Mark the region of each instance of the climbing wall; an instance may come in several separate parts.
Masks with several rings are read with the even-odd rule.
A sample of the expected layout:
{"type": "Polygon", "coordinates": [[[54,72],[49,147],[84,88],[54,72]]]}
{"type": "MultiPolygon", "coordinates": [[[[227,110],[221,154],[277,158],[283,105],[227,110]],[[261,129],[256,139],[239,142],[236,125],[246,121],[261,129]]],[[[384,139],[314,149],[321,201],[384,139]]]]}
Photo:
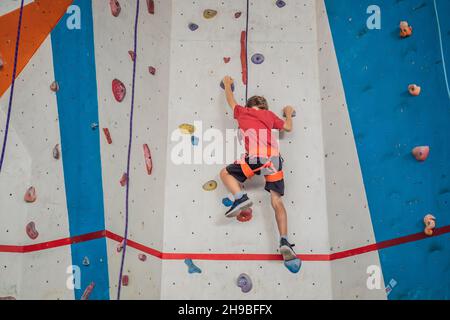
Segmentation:
{"type": "Polygon", "coordinates": [[[448,139],[443,129],[427,134],[425,125],[440,127],[449,111],[443,72],[448,51],[448,22],[443,22],[440,39],[433,32],[440,24],[422,25],[448,6],[442,1],[426,0],[416,7],[406,1],[381,6],[391,26],[381,31],[365,29],[368,1],[361,1],[346,13],[351,5],[344,1],[307,0],[265,1],[235,0],[119,0],[120,11],[114,1],[64,0],[17,1],[7,0],[0,2],[0,137],[0,298],[37,299],[381,299],[448,298],[448,222],[444,216],[447,211],[448,139]],[[236,100],[241,104],[252,95],[265,95],[271,110],[281,117],[283,107],[290,104],[297,110],[293,132],[279,135],[286,183],[284,202],[288,213],[290,239],[304,264],[296,275],[285,268],[278,250],[279,237],[268,193],[263,190],[264,180],[258,176],[244,186],[253,203],[252,218],[246,222],[225,218],[227,192],[218,178],[222,168],[240,158],[243,148],[236,136],[236,124],[219,83],[226,74],[234,78],[236,100]],[[383,65],[381,75],[374,70],[380,59],[370,53],[370,40],[389,44],[389,50],[404,52],[409,58],[405,61],[396,60],[397,66],[411,78],[422,80],[425,97],[410,97],[404,84],[383,65]],[[432,145],[431,159],[421,164],[409,154],[413,141],[405,136],[417,126],[417,143],[432,145]],[[398,36],[398,20],[410,19],[420,30],[404,42],[398,36]],[[431,239],[423,234],[423,216],[431,212],[436,215],[438,227],[431,239]],[[237,284],[239,275],[246,274],[252,281],[252,289],[246,293],[237,284]],[[371,72],[383,80],[387,94],[379,94],[380,86],[364,76],[371,72]],[[393,145],[366,139],[383,130],[393,145]],[[434,275],[432,281],[418,280],[420,267],[434,275]],[[414,256],[419,268],[407,268],[405,255],[414,256]],[[15,49],[20,12],[22,29],[18,54],[15,49]],[[439,112],[424,108],[423,98],[431,99],[439,112]],[[422,108],[422,121],[409,113],[411,108],[422,108]],[[392,180],[408,182],[404,195],[392,180]],[[214,144],[222,135],[236,146],[214,144]],[[368,278],[376,276],[379,288],[368,288],[368,278]],[[24,195],[30,186],[36,189],[36,197],[24,195]],[[395,101],[399,114],[386,111],[395,101]],[[433,49],[433,53],[419,49],[420,44],[433,49]],[[426,186],[426,196],[420,198],[421,186],[426,186]],[[188,149],[180,150],[180,141],[185,141],[188,149]],[[412,71],[417,60],[421,72],[412,71]],[[179,164],[180,159],[188,159],[192,162],[179,164]],[[71,288],[72,274],[77,285],[71,288]],[[431,91],[433,81],[439,84],[431,91]]]}

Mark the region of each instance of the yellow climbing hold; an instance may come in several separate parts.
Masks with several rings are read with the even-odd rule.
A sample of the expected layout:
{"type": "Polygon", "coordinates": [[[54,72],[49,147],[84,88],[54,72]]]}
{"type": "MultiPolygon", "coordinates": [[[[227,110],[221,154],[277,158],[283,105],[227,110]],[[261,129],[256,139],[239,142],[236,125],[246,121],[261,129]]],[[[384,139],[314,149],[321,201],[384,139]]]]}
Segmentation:
{"type": "Polygon", "coordinates": [[[215,10],[209,9],[205,9],[207,10],[204,10],[203,14],[204,18],[209,19],[214,18],[217,14],[218,12],[215,10]]]}
{"type": "Polygon", "coordinates": [[[203,185],[203,189],[206,191],[212,191],[216,189],[217,187],[217,182],[213,180],[207,182],[203,185]]]}
{"type": "Polygon", "coordinates": [[[179,127],[180,131],[184,134],[187,134],[192,135],[195,131],[195,126],[194,126],[190,124],[181,124],[179,127]]]}

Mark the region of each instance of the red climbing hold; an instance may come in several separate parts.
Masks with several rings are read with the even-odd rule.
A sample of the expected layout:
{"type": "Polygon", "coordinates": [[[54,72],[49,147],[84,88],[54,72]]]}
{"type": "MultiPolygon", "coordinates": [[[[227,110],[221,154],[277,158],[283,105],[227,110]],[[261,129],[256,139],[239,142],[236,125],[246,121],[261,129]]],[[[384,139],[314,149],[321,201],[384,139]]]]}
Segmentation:
{"type": "Polygon", "coordinates": [[[116,0],[110,0],[110,6],[112,14],[114,17],[118,17],[121,11],[121,8],[120,3],[116,0]]]}
{"type": "Polygon", "coordinates": [[[108,144],[112,144],[112,139],[108,128],[103,128],[103,131],[107,140],[108,144]]]}
{"type": "Polygon", "coordinates": [[[122,187],[126,185],[128,181],[128,178],[127,173],[123,173],[123,174],[121,178],[120,183],[122,187]]]}
{"type": "Polygon", "coordinates": [[[230,62],[231,58],[229,57],[224,57],[223,59],[226,64],[230,62]]]}
{"type": "Polygon", "coordinates": [[[147,257],[145,254],[139,254],[138,257],[140,261],[146,261],[147,257]]]}
{"type": "Polygon", "coordinates": [[[95,284],[96,283],[92,282],[90,284],[85,290],[81,298],[81,300],[88,300],[90,295],[93,290],[95,286],[95,284]]]}
{"type": "Polygon", "coordinates": [[[35,240],[39,235],[38,231],[36,229],[35,223],[33,222],[31,222],[27,224],[26,228],[26,232],[30,239],[35,240]]]}
{"type": "Polygon", "coordinates": [[[24,196],[24,201],[28,203],[33,203],[35,202],[37,198],[36,191],[34,187],[29,187],[31,188],[28,188],[24,196]]]}
{"type": "Polygon", "coordinates": [[[250,207],[249,209],[243,210],[239,213],[237,217],[236,217],[238,221],[243,222],[247,222],[251,220],[252,218],[252,210],[250,207]]]}
{"type": "Polygon", "coordinates": [[[112,88],[113,94],[116,100],[116,101],[121,102],[123,101],[126,95],[126,88],[124,84],[119,80],[118,79],[114,79],[112,82],[112,88]]]}
{"type": "Polygon", "coordinates": [[[430,149],[430,147],[428,146],[420,146],[413,149],[412,153],[418,162],[419,161],[426,161],[429,155],[430,149]]]}
{"type": "Polygon", "coordinates": [[[242,75],[242,80],[245,86],[246,84],[247,86],[247,57],[246,38],[246,31],[242,31],[241,34],[241,55],[242,75]]]}
{"type": "Polygon", "coordinates": [[[144,152],[145,162],[148,175],[151,175],[152,173],[153,166],[151,153],[149,148],[147,144],[144,144],[143,146],[144,152]]]}
{"type": "Polygon", "coordinates": [[[154,0],[147,0],[147,5],[149,14],[153,14],[155,13],[155,9],[154,0]]]}
{"type": "Polygon", "coordinates": [[[156,68],[152,66],[150,66],[149,69],[149,73],[153,75],[157,74],[156,73],[156,68]]]}
{"type": "Polygon", "coordinates": [[[127,275],[123,275],[122,278],[122,285],[124,286],[128,286],[129,282],[129,276],[127,275]]]}
{"type": "Polygon", "coordinates": [[[134,62],[136,58],[136,55],[134,51],[130,50],[128,52],[130,56],[132,61],[134,62]]]}

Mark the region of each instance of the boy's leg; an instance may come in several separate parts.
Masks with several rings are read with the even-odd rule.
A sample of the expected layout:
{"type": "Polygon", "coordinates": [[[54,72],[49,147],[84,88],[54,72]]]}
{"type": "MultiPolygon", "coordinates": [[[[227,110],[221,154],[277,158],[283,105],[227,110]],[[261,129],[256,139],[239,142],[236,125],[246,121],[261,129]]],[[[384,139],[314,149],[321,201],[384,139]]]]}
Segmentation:
{"type": "Polygon", "coordinates": [[[247,178],[242,171],[240,165],[235,163],[225,168],[220,172],[220,176],[222,181],[229,191],[233,194],[234,198],[234,202],[230,209],[225,213],[226,217],[231,218],[237,216],[241,210],[251,207],[252,203],[246,194],[242,190],[240,184],[244,182],[247,178]]]}
{"type": "Polygon", "coordinates": [[[271,203],[274,210],[277,224],[280,235],[280,237],[287,237],[288,232],[287,221],[287,215],[286,210],[283,203],[281,195],[277,192],[276,192],[272,190],[270,191],[271,197],[271,203]]]}
{"type": "Polygon", "coordinates": [[[234,195],[240,192],[241,192],[241,187],[239,181],[228,172],[226,168],[225,168],[221,170],[220,175],[221,179],[223,183],[230,192],[234,195]]]}

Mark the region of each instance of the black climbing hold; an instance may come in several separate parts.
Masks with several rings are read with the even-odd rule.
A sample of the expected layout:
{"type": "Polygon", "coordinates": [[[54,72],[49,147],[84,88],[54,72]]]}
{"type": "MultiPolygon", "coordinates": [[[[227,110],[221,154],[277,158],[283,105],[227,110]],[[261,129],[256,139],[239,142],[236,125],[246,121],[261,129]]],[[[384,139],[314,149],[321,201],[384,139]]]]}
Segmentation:
{"type": "MultiPolygon", "coordinates": [[[[224,81],[221,81],[220,86],[221,88],[225,90],[225,86],[223,82],[224,81]]],[[[232,91],[234,92],[235,89],[234,84],[234,82],[231,86],[232,91]]]]}
{"type": "Polygon", "coordinates": [[[263,55],[258,53],[256,54],[254,54],[251,59],[254,64],[261,64],[263,63],[265,59],[263,55]]]}

